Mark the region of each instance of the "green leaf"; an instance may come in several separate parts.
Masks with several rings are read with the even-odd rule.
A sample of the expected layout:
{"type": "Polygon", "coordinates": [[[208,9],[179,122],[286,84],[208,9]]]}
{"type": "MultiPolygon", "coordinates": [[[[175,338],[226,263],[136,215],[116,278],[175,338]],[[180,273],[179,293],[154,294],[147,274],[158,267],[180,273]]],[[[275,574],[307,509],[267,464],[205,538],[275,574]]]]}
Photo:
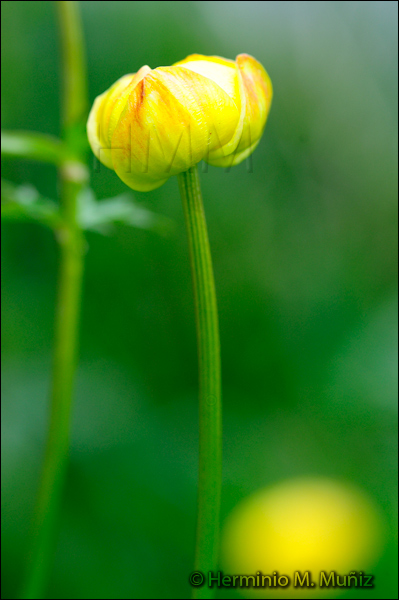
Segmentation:
{"type": "Polygon", "coordinates": [[[1,217],[10,220],[33,220],[41,223],[53,229],[57,229],[64,223],[60,213],[58,206],[54,201],[41,196],[33,186],[29,185],[16,186],[10,182],[2,180],[1,193],[1,217]]]}
{"type": "Polygon", "coordinates": [[[52,163],[58,165],[64,161],[71,158],[71,154],[63,142],[55,137],[35,132],[19,131],[3,131],[1,134],[1,150],[2,156],[18,158],[22,158],[52,163]]]}
{"type": "MultiPolygon", "coordinates": [[[[78,197],[78,221],[82,229],[95,231],[105,235],[112,233],[115,225],[121,224],[157,232],[161,234],[167,234],[171,231],[173,223],[170,219],[137,205],[130,194],[123,194],[114,198],[97,201],[92,188],[85,188],[78,197]]],[[[54,229],[58,229],[64,225],[62,214],[58,205],[53,201],[40,195],[36,189],[30,184],[18,186],[8,181],[2,181],[1,208],[1,217],[11,220],[34,220],[54,229]]]]}
{"type": "Polygon", "coordinates": [[[165,234],[169,233],[172,228],[173,221],[166,217],[155,213],[145,208],[138,205],[134,200],[131,194],[127,193],[113,198],[97,201],[91,188],[87,188],[80,194],[79,201],[79,221],[83,229],[92,230],[104,234],[108,234],[112,232],[113,227],[117,224],[122,224],[143,229],[157,231],[158,233],[165,234]]]}

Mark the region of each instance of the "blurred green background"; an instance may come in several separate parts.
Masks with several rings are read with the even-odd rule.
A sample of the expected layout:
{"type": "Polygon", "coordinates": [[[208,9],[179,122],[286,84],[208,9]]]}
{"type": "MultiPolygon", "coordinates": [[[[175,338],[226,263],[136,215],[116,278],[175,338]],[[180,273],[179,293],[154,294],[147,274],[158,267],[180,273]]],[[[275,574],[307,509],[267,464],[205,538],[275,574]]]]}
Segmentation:
{"type": "MultiPolygon", "coordinates": [[[[169,65],[193,52],[232,58],[245,51],[263,63],[274,84],[275,95],[265,134],[251,161],[227,171],[215,168],[200,169],[213,258],[220,314],[223,374],[224,430],[223,521],[238,501],[265,485],[296,476],[319,475],[352,482],[362,488],[384,512],[387,532],[384,552],[375,568],[376,589],[347,591],[347,598],[396,598],[396,402],[397,368],[396,329],[397,293],[396,233],[397,205],[397,2],[81,2],[88,57],[90,102],[119,77],[142,66],[169,65]]],[[[193,562],[198,455],[197,366],[193,301],[185,230],[176,177],[152,193],[134,193],[137,202],[176,221],[175,231],[168,237],[120,226],[111,237],[88,233],[80,348],[70,460],[58,547],[48,593],[53,598],[187,598],[193,562]]],[[[34,224],[3,223],[2,249],[3,280],[2,535],[3,598],[14,598],[20,589],[34,500],[42,458],[49,391],[58,252],[52,233],[34,224]]],[[[2,127],[59,134],[60,67],[57,25],[53,2],[2,2],[2,127]]],[[[3,160],[3,176],[16,183],[32,182],[46,197],[57,197],[55,168],[21,160],[3,160]]],[[[127,189],[114,173],[102,166],[99,173],[92,170],[92,184],[99,199],[118,194],[127,189]]],[[[237,598],[235,590],[223,590],[218,597],[237,598]]]]}

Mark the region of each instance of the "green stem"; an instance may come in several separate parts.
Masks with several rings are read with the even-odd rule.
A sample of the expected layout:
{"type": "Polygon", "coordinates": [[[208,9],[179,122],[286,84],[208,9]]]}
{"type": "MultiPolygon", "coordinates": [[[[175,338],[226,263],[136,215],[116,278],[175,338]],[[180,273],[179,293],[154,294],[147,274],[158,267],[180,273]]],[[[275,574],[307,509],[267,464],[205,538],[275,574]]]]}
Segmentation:
{"type": "Polygon", "coordinates": [[[81,241],[67,229],[59,233],[65,238],[61,241],[61,256],[55,332],[55,341],[50,419],[47,443],[33,526],[33,543],[29,566],[27,584],[22,598],[43,598],[52,563],[58,529],[57,525],[67,463],[70,433],[70,422],[77,339],[77,332],[82,272],[83,266],[82,262],[81,241]]]}
{"type": "MultiPolygon", "coordinates": [[[[211,256],[197,167],[194,167],[178,176],[180,191],[183,203],[188,237],[195,300],[198,347],[200,396],[199,403],[199,475],[197,532],[195,570],[203,573],[206,580],[209,571],[216,571],[218,558],[221,482],[222,446],[221,423],[221,379],[219,330],[216,297],[211,256]]],[[[214,598],[214,588],[209,588],[206,584],[201,587],[193,588],[193,598],[214,598]]]]}
{"type": "Polygon", "coordinates": [[[62,120],[64,131],[64,137],[70,146],[77,145],[78,152],[87,145],[87,138],[85,132],[88,102],[86,64],[84,52],[84,41],[78,3],[73,1],[56,1],[58,11],[61,40],[63,64],[63,89],[62,120]]]}
{"type": "Polygon", "coordinates": [[[34,518],[32,546],[29,559],[26,585],[21,598],[34,599],[43,598],[51,569],[57,535],[57,526],[68,457],[73,389],[76,363],[79,312],[83,269],[83,234],[77,219],[77,197],[87,179],[87,172],[84,160],[82,135],[84,123],[86,101],[85,92],[85,74],[80,23],[76,2],[56,2],[59,9],[64,71],[64,100],[63,117],[64,139],[76,159],[62,163],[59,174],[64,227],[57,232],[61,251],[56,316],[50,419],[45,455],[34,518]]]}

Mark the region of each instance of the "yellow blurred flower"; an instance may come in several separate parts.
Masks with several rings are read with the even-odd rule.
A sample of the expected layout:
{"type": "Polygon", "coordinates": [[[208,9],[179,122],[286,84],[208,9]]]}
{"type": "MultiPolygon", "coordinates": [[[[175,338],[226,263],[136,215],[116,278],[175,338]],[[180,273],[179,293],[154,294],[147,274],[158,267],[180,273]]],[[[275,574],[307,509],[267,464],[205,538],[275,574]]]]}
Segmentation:
{"type": "Polygon", "coordinates": [[[218,57],[192,55],[170,67],[160,67],[152,70],[146,65],[135,74],[125,75],[95,100],[89,116],[87,127],[89,142],[96,157],[105,165],[114,170],[127,185],[135,190],[146,191],[159,187],[171,176],[187,170],[203,159],[214,166],[231,166],[239,163],[252,153],[259,141],[264,129],[272,98],[272,85],[267,73],[259,62],[247,54],[241,54],[233,61],[218,57]]]}
{"type": "Polygon", "coordinates": [[[338,482],[326,479],[299,479],[281,483],[254,494],[236,507],[228,519],[223,532],[222,551],[224,574],[256,574],[259,570],[263,575],[276,573],[290,576],[291,582],[287,587],[257,589],[243,588],[239,591],[245,595],[259,598],[266,597],[286,598],[299,597],[322,597],[329,594],[339,594],[344,588],[332,590],[324,587],[319,588],[320,574],[323,570],[328,578],[331,570],[342,576],[354,571],[365,571],[373,565],[381,550],[382,530],[381,519],[378,512],[368,498],[358,490],[338,482]],[[315,586],[311,588],[293,587],[295,571],[305,572],[310,571],[315,586]]]}

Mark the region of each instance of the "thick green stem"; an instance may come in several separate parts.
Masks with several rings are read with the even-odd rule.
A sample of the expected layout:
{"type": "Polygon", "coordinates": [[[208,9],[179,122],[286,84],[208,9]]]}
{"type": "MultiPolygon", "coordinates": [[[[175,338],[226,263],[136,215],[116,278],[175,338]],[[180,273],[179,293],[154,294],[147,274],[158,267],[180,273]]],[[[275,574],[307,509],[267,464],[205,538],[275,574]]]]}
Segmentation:
{"type": "Polygon", "coordinates": [[[83,267],[83,235],[77,219],[77,203],[78,195],[87,179],[82,137],[86,102],[86,90],[81,30],[77,5],[73,2],[58,2],[63,55],[63,137],[73,159],[62,163],[59,174],[60,181],[63,224],[57,235],[61,250],[56,317],[50,417],[46,450],[34,518],[32,544],[29,560],[26,585],[21,598],[37,599],[45,597],[45,589],[51,569],[57,535],[59,513],[69,449],[72,401],[77,349],[79,312],[83,267]]]}
{"type": "MultiPolygon", "coordinates": [[[[178,176],[188,235],[195,302],[198,346],[200,395],[199,402],[199,474],[197,532],[195,570],[202,572],[207,582],[208,572],[216,570],[218,559],[221,483],[222,447],[221,420],[221,383],[220,348],[217,305],[211,256],[197,167],[194,167],[178,176]]],[[[193,588],[193,598],[214,598],[214,588],[210,589],[205,582],[205,586],[193,588]]]]}

